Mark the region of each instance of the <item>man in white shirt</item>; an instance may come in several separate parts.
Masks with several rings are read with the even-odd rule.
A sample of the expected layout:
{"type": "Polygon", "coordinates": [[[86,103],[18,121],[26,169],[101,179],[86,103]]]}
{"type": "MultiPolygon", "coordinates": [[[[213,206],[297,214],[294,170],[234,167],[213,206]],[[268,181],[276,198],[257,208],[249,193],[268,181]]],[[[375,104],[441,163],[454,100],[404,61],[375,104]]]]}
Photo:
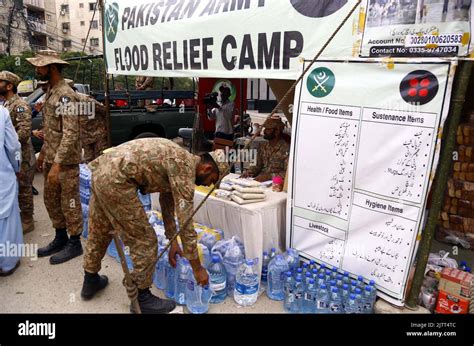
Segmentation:
{"type": "Polygon", "coordinates": [[[234,107],[234,103],[228,99],[230,98],[231,92],[230,88],[226,86],[221,86],[219,90],[221,95],[221,100],[220,105],[218,104],[214,105],[214,108],[211,109],[210,114],[211,118],[216,120],[216,127],[215,138],[220,138],[230,140],[234,140],[233,125],[234,107]]]}

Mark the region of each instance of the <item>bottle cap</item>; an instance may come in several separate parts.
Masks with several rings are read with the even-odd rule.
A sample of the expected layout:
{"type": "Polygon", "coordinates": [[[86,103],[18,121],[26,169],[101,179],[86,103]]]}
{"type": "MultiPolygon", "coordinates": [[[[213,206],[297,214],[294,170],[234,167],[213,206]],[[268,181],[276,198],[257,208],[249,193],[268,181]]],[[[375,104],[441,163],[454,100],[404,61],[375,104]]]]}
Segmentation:
{"type": "Polygon", "coordinates": [[[306,272],[305,276],[307,277],[311,277],[312,274],[308,271],[309,272],[306,272]]]}
{"type": "Polygon", "coordinates": [[[287,277],[291,277],[292,276],[292,272],[291,271],[287,271],[289,272],[286,272],[287,277]]]}
{"type": "Polygon", "coordinates": [[[355,300],[356,299],[356,295],[352,293],[351,295],[350,293],[350,299],[355,300]]]}
{"type": "Polygon", "coordinates": [[[319,273],[318,272],[318,271],[315,267],[313,270],[312,268],[312,273],[315,274],[319,273]]]}
{"type": "Polygon", "coordinates": [[[307,268],[308,266],[308,264],[307,263],[303,263],[303,268],[307,268]]]}
{"type": "Polygon", "coordinates": [[[344,273],[344,277],[348,277],[349,275],[349,274],[346,270],[344,273]]]}
{"type": "Polygon", "coordinates": [[[309,278],[309,283],[312,284],[316,283],[313,281],[315,280],[311,278],[310,280],[309,278]]]}
{"type": "Polygon", "coordinates": [[[370,280],[369,283],[370,286],[374,286],[375,285],[375,281],[374,280],[370,280]]]}
{"type": "Polygon", "coordinates": [[[343,276],[342,274],[338,274],[336,278],[338,279],[336,280],[342,280],[343,276]]]}
{"type": "Polygon", "coordinates": [[[318,276],[318,278],[323,279],[325,278],[325,275],[322,273],[321,272],[318,276]]]}
{"type": "Polygon", "coordinates": [[[298,282],[301,282],[301,277],[297,276],[295,280],[298,282]]]}
{"type": "Polygon", "coordinates": [[[315,260],[310,260],[310,264],[315,264],[315,260]]]}
{"type": "Polygon", "coordinates": [[[252,259],[246,259],[246,264],[251,266],[252,265],[254,264],[254,260],[252,259]]]}
{"type": "Polygon", "coordinates": [[[372,291],[372,287],[370,286],[366,286],[365,289],[366,291],[371,292],[372,291]]]}
{"type": "Polygon", "coordinates": [[[359,275],[357,280],[362,282],[363,280],[363,276],[359,275]]]}
{"type": "Polygon", "coordinates": [[[334,267],[332,269],[333,272],[337,272],[338,268],[334,267]]]}
{"type": "Polygon", "coordinates": [[[269,254],[267,253],[269,252],[265,251],[263,252],[263,256],[265,256],[269,254]]]}
{"type": "Polygon", "coordinates": [[[346,284],[343,284],[342,287],[344,290],[348,290],[349,288],[350,287],[346,284]]]}
{"type": "Polygon", "coordinates": [[[357,285],[357,281],[355,280],[351,280],[351,285],[356,286],[357,285]]]}
{"type": "Polygon", "coordinates": [[[297,273],[302,273],[302,268],[298,268],[297,271],[297,273]]]}
{"type": "Polygon", "coordinates": [[[320,266],[322,267],[320,268],[324,268],[327,266],[323,263],[322,262],[320,266]]]}
{"type": "Polygon", "coordinates": [[[360,288],[356,288],[355,290],[356,294],[361,294],[361,289],[360,288]]]}
{"type": "Polygon", "coordinates": [[[271,248],[271,252],[276,252],[276,248],[271,248]]]}
{"type": "Polygon", "coordinates": [[[326,283],[325,285],[324,283],[320,285],[320,289],[326,289],[327,285],[326,287],[326,283]]]}
{"type": "Polygon", "coordinates": [[[332,286],[336,286],[336,281],[334,280],[330,280],[330,285],[332,286]]]}
{"type": "Polygon", "coordinates": [[[220,257],[217,255],[212,255],[212,263],[216,263],[220,262],[220,257]]]}
{"type": "Polygon", "coordinates": [[[331,272],[328,268],[326,271],[326,275],[330,275],[331,273],[331,272]]]}
{"type": "Polygon", "coordinates": [[[333,293],[337,293],[338,291],[337,287],[333,287],[332,290],[333,293]]]}

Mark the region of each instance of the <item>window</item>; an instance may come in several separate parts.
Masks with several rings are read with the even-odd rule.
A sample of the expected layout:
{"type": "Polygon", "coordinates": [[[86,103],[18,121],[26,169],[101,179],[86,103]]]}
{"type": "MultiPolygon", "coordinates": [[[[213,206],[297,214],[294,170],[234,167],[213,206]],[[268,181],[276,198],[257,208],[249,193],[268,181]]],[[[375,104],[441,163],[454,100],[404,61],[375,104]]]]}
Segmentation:
{"type": "Polygon", "coordinates": [[[68,13],[69,13],[69,5],[67,4],[62,4],[61,7],[61,12],[68,13]]]}
{"type": "Polygon", "coordinates": [[[80,26],[84,26],[85,25],[85,21],[80,21],[80,26]]]}
{"type": "Polygon", "coordinates": [[[52,18],[51,14],[47,14],[47,20],[50,21],[52,20],[52,18]]]}
{"type": "Polygon", "coordinates": [[[68,22],[64,22],[63,24],[62,22],[62,27],[63,31],[68,31],[70,28],[70,23],[68,22]]]}
{"type": "Polygon", "coordinates": [[[71,48],[72,44],[71,46],[71,40],[64,40],[63,43],[63,47],[66,48],[71,48]]]}
{"type": "Polygon", "coordinates": [[[99,39],[97,38],[91,38],[90,41],[90,45],[93,46],[99,46],[99,39]]]}
{"type": "Polygon", "coordinates": [[[82,3],[80,3],[79,6],[79,8],[84,8],[84,4],[82,3]]]}
{"type": "Polygon", "coordinates": [[[94,1],[93,3],[89,3],[89,9],[90,11],[94,11],[95,10],[96,4],[94,1]]]}
{"type": "Polygon", "coordinates": [[[98,29],[98,21],[96,20],[93,21],[92,22],[91,20],[90,25],[92,29],[98,29]]]}

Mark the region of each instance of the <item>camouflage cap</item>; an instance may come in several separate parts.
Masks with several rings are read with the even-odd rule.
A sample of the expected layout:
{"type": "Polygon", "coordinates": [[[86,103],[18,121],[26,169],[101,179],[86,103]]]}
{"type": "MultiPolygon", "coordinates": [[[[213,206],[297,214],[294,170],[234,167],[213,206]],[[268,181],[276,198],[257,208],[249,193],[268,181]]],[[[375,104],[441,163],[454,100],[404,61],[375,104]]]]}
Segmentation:
{"type": "Polygon", "coordinates": [[[52,64],[56,64],[69,65],[69,63],[61,59],[60,59],[59,55],[56,51],[50,50],[40,50],[35,57],[26,59],[29,63],[36,67],[42,67],[47,66],[52,64]]]}
{"type": "Polygon", "coordinates": [[[21,82],[21,78],[15,74],[11,72],[5,70],[0,72],[0,80],[2,80],[7,81],[15,86],[19,86],[17,85],[21,82]]]}
{"type": "Polygon", "coordinates": [[[64,79],[64,80],[68,86],[72,87],[70,88],[74,87],[74,81],[71,79],[64,79]]]}
{"type": "Polygon", "coordinates": [[[285,124],[284,124],[279,116],[273,116],[271,117],[266,119],[262,126],[265,128],[270,129],[283,129],[285,126],[285,124]]]}
{"type": "Polygon", "coordinates": [[[212,157],[218,168],[219,174],[219,179],[227,175],[230,171],[230,166],[227,161],[224,151],[221,149],[219,149],[209,153],[211,157],[212,157]]]}

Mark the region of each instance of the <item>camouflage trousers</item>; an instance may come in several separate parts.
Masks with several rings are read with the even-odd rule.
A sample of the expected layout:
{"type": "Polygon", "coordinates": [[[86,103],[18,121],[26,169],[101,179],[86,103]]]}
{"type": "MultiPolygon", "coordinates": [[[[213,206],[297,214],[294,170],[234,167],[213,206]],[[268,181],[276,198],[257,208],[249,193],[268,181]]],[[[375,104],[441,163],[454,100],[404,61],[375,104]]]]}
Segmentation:
{"type": "Polygon", "coordinates": [[[93,175],[92,190],[89,208],[89,231],[84,258],[84,270],[90,273],[98,273],[101,268],[101,262],[112,239],[114,231],[118,233],[125,246],[125,253],[130,254],[133,264],[132,279],[139,289],[149,288],[152,284],[153,276],[157,259],[157,238],[154,230],[149,223],[144,209],[137,196],[137,188],[131,184],[123,186],[111,186],[106,183],[95,180],[93,175]]]}
{"type": "Polygon", "coordinates": [[[22,162],[21,169],[19,181],[19,193],[18,197],[19,201],[19,205],[21,212],[21,217],[23,221],[29,220],[32,218],[34,210],[32,187],[35,171],[35,165],[31,165],[27,162],[22,162]]]}
{"type": "Polygon", "coordinates": [[[87,144],[83,144],[82,148],[84,151],[83,163],[88,163],[92,161],[101,155],[103,150],[104,150],[108,147],[107,142],[107,137],[101,136],[98,141],[91,143],[87,144]]]}
{"type": "Polygon", "coordinates": [[[47,177],[52,166],[52,163],[44,163],[44,202],[48,213],[54,228],[67,228],[69,235],[78,235],[82,233],[82,212],[79,191],[79,165],[72,165],[62,166],[59,175],[59,182],[56,186],[48,183],[47,177]]]}

